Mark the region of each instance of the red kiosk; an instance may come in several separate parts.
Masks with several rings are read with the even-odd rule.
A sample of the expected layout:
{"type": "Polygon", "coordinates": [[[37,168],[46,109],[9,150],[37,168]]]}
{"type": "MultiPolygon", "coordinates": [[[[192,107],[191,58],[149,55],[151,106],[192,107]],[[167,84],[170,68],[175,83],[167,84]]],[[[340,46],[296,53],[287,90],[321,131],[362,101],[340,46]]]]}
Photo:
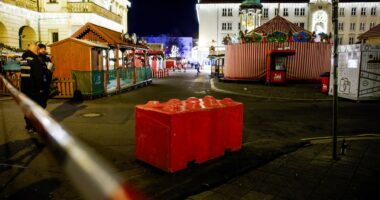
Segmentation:
{"type": "Polygon", "coordinates": [[[267,64],[266,78],[266,82],[267,84],[274,83],[285,83],[286,79],[286,68],[285,64],[286,62],[286,58],[289,56],[295,55],[296,50],[271,50],[267,53],[266,66],[267,64]]]}

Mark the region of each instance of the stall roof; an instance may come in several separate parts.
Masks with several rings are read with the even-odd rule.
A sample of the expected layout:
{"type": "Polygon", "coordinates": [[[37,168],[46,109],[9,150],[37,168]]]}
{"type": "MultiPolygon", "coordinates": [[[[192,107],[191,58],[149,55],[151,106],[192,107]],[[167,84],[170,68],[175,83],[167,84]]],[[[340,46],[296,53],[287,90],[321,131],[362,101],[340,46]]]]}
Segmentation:
{"type": "Polygon", "coordinates": [[[310,32],[298,26],[291,22],[280,16],[277,16],[260,26],[248,33],[252,34],[254,32],[256,33],[267,34],[267,35],[277,31],[279,32],[288,33],[291,31],[293,33],[300,32],[304,31],[303,32],[311,33],[310,32]]]}
{"type": "Polygon", "coordinates": [[[74,33],[71,37],[79,39],[82,39],[87,33],[92,32],[102,40],[107,43],[111,45],[116,45],[127,46],[137,48],[146,49],[146,47],[145,46],[129,43],[123,39],[122,34],[123,33],[119,32],[100,26],[90,23],[86,23],[86,24],[82,26],[79,30],[74,33]]]}
{"type": "Polygon", "coordinates": [[[378,25],[374,27],[368,31],[364,33],[359,36],[358,35],[358,39],[363,40],[363,39],[367,39],[373,37],[380,37],[380,24],[378,24],[378,25]]]}
{"type": "Polygon", "coordinates": [[[72,38],[67,38],[63,40],[59,41],[49,45],[47,46],[53,47],[51,46],[56,46],[63,43],[67,41],[72,41],[83,44],[89,46],[103,48],[109,48],[106,44],[102,44],[97,42],[93,42],[88,40],[83,40],[75,38],[74,38],[70,37],[72,38]]]}

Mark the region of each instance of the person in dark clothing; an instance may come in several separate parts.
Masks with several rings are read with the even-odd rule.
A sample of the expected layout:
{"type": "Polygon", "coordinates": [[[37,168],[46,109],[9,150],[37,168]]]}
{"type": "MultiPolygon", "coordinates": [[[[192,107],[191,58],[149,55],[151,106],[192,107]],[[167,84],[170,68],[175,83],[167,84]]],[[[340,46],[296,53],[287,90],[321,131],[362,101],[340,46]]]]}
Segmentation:
{"type": "Polygon", "coordinates": [[[53,65],[51,60],[48,56],[46,50],[46,45],[39,43],[41,44],[38,44],[39,51],[38,55],[43,64],[43,74],[47,77],[43,77],[47,80],[45,84],[44,82],[43,88],[44,86],[45,97],[46,103],[48,99],[50,94],[50,88],[52,80],[53,75],[52,71],[53,71],[52,67],[53,65]]]}
{"type": "MultiPolygon", "coordinates": [[[[32,44],[26,52],[22,55],[21,68],[21,81],[20,88],[23,93],[31,99],[42,107],[46,109],[47,103],[45,92],[47,81],[47,77],[46,70],[44,70],[44,65],[38,56],[38,45],[32,44]]],[[[29,119],[25,117],[26,125],[26,129],[31,133],[35,131],[35,129],[29,119]]]]}

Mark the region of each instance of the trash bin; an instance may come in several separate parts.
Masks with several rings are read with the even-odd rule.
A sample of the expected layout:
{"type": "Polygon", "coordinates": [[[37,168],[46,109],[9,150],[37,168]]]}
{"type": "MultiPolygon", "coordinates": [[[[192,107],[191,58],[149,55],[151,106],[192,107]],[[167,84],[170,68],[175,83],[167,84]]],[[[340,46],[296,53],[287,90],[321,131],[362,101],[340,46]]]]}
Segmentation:
{"type": "Polygon", "coordinates": [[[321,92],[325,94],[327,94],[329,90],[329,84],[330,72],[323,72],[320,74],[321,82],[321,92]]]}

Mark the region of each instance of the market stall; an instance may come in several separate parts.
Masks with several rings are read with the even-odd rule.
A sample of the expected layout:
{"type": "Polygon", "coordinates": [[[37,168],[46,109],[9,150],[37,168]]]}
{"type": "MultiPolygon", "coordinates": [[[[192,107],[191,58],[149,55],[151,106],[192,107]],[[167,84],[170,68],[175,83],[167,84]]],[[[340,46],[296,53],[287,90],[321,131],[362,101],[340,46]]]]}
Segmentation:
{"type": "Polygon", "coordinates": [[[319,42],[313,42],[313,34],[301,28],[281,17],[277,16],[248,34],[241,34],[241,42],[238,44],[230,44],[226,45],[224,72],[224,79],[231,80],[266,80],[267,70],[267,52],[270,51],[290,49],[296,51],[296,55],[288,57],[285,62],[286,70],[286,81],[319,81],[321,72],[329,71],[331,66],[331,45],[327,37],[319,42]]]}
{"type": "Polygon", "coordinates": [[[134,34],[131,38],[126,34],[115,31],[89,23],[83,26],[68,39],[50,45],[51,49],[52,60],[56,67],[54,75],[60,78],[71,78],[75,84],[77,90],[90,97],[118,92],[138,84],[147,84],[151,82],[151,70],[144,60],[146,56],[136,55],[136,51],[147,51],[147,46],[141,40],[137,42],[137,38],[134,34]]]}

